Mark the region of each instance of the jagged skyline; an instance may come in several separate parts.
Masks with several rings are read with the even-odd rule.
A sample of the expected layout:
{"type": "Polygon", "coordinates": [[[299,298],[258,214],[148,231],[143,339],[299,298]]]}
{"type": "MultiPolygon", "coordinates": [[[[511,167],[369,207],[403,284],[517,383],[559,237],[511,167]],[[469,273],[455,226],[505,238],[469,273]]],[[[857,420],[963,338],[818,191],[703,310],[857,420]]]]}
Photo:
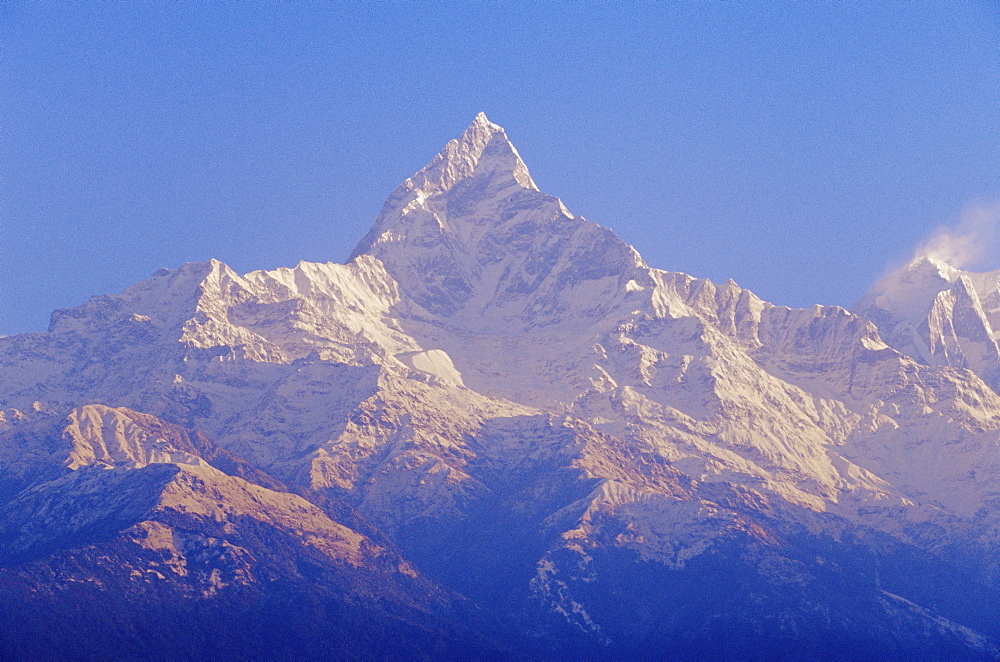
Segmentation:
{"type": "Polygon", "coordinates": [[[1000,319],[1000,272],[974,275],[922,257],[872,291],[870,319],[831,305],[793,310],[766,302],[747,289],[651,267],[634,248],[540,189],[503,128],[479,114],[465,130],[392,192],[350,263],[314,262],[242,275],[215,259],[160,271],[120,293],[54,312],[51,331],[0,338],[0,614],[0,648],[16,659],[45,657],[76,637],[91,657],[188,657],[223,649],[228,655],[341,657],[345,645],[357,656],[413,659],[415,650],[465,658],[481,646],[500,658],[505,647],[539,659],[692,657],[996,659],[997,653],[1000,398],[994,390],[1000,358],[992,323],[1000,319]],[[78,637],[82,625],[108,630],[111,636],[78,637]]]}
{"type": "Polygon", "coordinates": [[[376,216],[386,192],[482,111],[508,129],[544,191],[560,196],[572,212],[612,229],[656,266],[722,282],[729,278],[781,305],[853,304],[889,263],[902,260],[939,225],[958,222],[966,208],[1000,198],[997,147],[998,14],[989,2],[898,7],[815,5],[720,6],[648,5],[625,9],[606,4],[500,8],[383,3],[315,8],[260,4],[254,13],[208,6],[4,5],[1,104],[5,114],[3,186],[0,190],[0,335],[45,329],[49,310],[80,304],[92,295],[115,292],[161,268],[217,257],[240,271],[294,265],[299,259],[342,261],[376,216]]]}

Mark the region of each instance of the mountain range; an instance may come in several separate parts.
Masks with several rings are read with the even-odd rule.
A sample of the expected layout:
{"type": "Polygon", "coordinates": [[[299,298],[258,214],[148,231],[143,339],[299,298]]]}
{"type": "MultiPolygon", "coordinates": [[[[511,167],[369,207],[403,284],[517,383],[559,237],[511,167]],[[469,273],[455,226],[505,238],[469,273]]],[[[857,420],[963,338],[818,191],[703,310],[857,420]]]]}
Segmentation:
{"type": "Polygon", "coordinates": [[[831,305],[796,310],[766,302],[731,280],[722,284],[648,266],[634,248],[538,189],[504,130],[480,114],[459,138],[395,190],[346,263],[310,263],[241,275],[216,260],[162,270],[123,291],[53,313],[48,331],[0,338],[0,649],[3,658],[206,657],[392,659],[760,659],[994,659],[1000,656],[1000,349],[1000,272],[972,273],[924,256],[882,278],[851,311],[831,305]]]}

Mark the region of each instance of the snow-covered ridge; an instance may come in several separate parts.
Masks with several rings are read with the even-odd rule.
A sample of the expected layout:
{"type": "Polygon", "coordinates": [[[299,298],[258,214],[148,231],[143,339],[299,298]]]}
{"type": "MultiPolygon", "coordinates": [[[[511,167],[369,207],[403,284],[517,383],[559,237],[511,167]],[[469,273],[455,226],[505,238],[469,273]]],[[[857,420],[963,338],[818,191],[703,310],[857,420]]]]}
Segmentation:
{"type": "Polygon", "coordinates": [[[997,343],[1000,326],[1000,271],[974,272],[961,270],[936,259],[921,257],[881,278],[853,308],[855,312],[872,320],[878,325],[889,344],[924,363],[971,369],[995,388],[1000,387],[1000,348],[997,343]]]}
{"type": "Polygon", "coordinates": [[[432,161],[394,191],[369,232],[351,254],[350,259],[370,250],[372,244],[391,230],[400,211],[405,214],[421,208],[427,198],[448,192],[460,183],[475,179],[479,187],[520,187],[537,193],[538,189],[514,146],[507,138],[503,128],[489,121],[484,113],[479,113],[459,139],[450,141],[432,161]]]}
{"type": "MultiPolygon", "coordinates": [[[[572,414],[612,434],[647,443],[699,480],[742,482],[823,511],[854,492],[909,499],[917,478],[887,479],[882,473],[903,471],[896,455],[872,450],[872,441],[908,424],[909,411],[945,417],[963,434],[994,429],[1000,404],[989,389],[951,373],[931,374],[886,345],[875,326],[837,307],[795,311],[767,303],[732,282],[721,284],[648,267],[636,251],[607,229],[570,214],[558,199],[539,192],[503,130],[480,114],[459,140],[450,142],[430,164],[396,190],[349,264],[311,264],[239,275],[217,260],[163,271],[115,296],[96,297],[82,307],[54,313],[50,334],[83,355],[110,344],[123,345],[122,353],[104,358],[88,381],[42,338],[30,366],[11,371],[13,388],[4,389],[7,406],[21,406],[41,375],[73,374],[52,400],[68,403],[110,401],[175,417],[202,428],[284,478],[307,476],[311,485],[355,486],[360,475],[355,464],[396,431],[336,422],[370,406],[385,417],[384,393],[410,400],[427,384],[429,404],[461,388],[475,409],[515,413],[541,409],[572,414]],[[333,386],[346,394],[325,416],[312,413],[307,394],[327,398],[333,386]],[[237,383],[268,405],[242,412],[237,383]],[[119,383],[99,373],[119,369],[130,374],[119,383]],[[921,381],[920,395],[908,395],[912,379],[921,381]],[[970,397],[986,407],[968,407],[970,397]]],[[[881,301],[912,301],[896,292],[968,281],[954,269],[925,260],[899,277],[902,285],[878,295],[881,301]]],[[[985,497],[979,488],[966,495],[930,485],[921,487],[922,498],[968,511],[985,497]]],[[[476,416],[430,435],[412,428],[404,436],[412,441],[475,431],[476,416]]],[[[966,461],[978,467],[989,459],[973,452],[966,461]]],[[[968,298],[943,303],[950,315],[968,298]]],[[[94,457],[120,452],[100,446],[94,457]]],[[[456,437],[444,446],[464,446],[456,437]]]]}
{"type": "MultiPolygon", "coordinates": [[[[501,514],[549,543],[536,545],[534,596],[586,632],[604,632],[582,598],[567,594],[575,569],[588,567],[587,549],[621,550],[676,571],[734,535],[772,546],[777,521],[835,540],[846,527],[866,527],[929,550],[960,529],[993,541],[991,507],[1000,497],[1000,396],[990,388],[1000,307],[999,274],[970,274],[930,260],[917,261],[878,284],[853,313],[835,306],[793,309],[768,303],[732,281],[717,283],[651,267],[612,231],[569,212],[559,199],[539,191],[503,130],[480,114],[466,131],[394,192],[347,264],[301,262],[294,267],[239,274],[216,260],[159,272],[122,292],[54,313],[49,332],[0,339],[0,491],[0,502],[32,489],[82,489],[134,470],[158,477],[146,497],[162,505],[172,493],[187,513],[210,519],[221,508],[184,490],[211,483],[251,510],[255,490],[213,474],[215,464],[243,462],[239,480],[283,482],[288,488],[344,501],[388,535],[411,544],[443,526],[487,527],[501,514]],[[219,454],[205,454],[209,437],[219,454]]],[[[276,524],[316,514],[295,499],[266,494],[259,521],[276,524]]],[[[35,505],[54,495],[31,496],[35,505]]]]}

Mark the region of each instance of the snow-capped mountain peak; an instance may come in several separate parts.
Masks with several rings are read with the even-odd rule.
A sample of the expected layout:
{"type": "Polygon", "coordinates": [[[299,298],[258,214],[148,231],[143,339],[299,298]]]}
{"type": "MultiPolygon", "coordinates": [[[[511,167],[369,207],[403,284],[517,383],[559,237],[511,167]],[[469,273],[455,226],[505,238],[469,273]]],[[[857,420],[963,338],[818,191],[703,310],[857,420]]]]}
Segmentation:
{"type": "MultiPolygon", "coordinates": [[[[484,113],[479,113],[459,138],[449,141],[441,152],[423,168],[402,183],[391,195],[371,229],[355,248],[349,259],[371,250],[372,246],[388,234],[398,234],[399,219],[418,209],[433,214],[442,210],[432,209],[426,204],[429,199],[441,196],[457,188],[461,191],[475,190],[480,193],[489,192],[492,197],[505,197],[523,190],[537,193],[538,189],[516,149],[507,137],[503,128],[489,121],[484,113]]],[[[438,225],[443,223],[442,214],[438,213],[438,225]]]]}
{"type": "Polygon", "coordinates": [[[455,319],[459,309],[467,312],[463,319],[536,324],[564,318],[568,309],[583,302],[590,306],[596,292],[568,294],[567,290],[587,282],[608,280],[590,289],[623,291],[630,279],[648,284],[648,277],[632,273],[643,264],[637,253],[609,230],[571,214],[558,198],[540,192],[504,131],[480,114],[458,140],[453,140],[429,164],[395,190],[368,233],[351,255],[353,260],[366,253],[378,259],[411,301],[430,315],[455,319]]]}
{"type": "Polygon", "coordinates": [[[919,256],[901,268],[891,272],[879,280],[853,308],[858,311],[870,311],[874,309],[885,311],[901,319],[914,320],[926,314],[930,301],[940,292],[948,288],[961,276],[962,272],[942,261],[929,257],[919,256]]]}
{"type": "Polygon", "coordinates": [[[127,593],[168,558],[172,567],[205,568],[212,592],[252,584],[251,555],[280,562],[280,575],[313,596],[319,575],[339,572],[362,589],[420,580],[415,570],[373,540],[385,540],[453,588],[499,614],[572,630],[589,649],[558,649],[561,656],[643,658],[637,647],[682,613],[677,633],[734,613],[735,632],[771,632],[773,623],[788,623],[798,648],[802,631],[862,624],[908,635],[938,627],[957,652],[996,650],[946,619],[980,626],[960,609],[927,603],[916,583],[955,575],[911,566],[941,551],[968,549],[977,573],[997,575],[1000,396],[1000,358],[993,330],[1000,328],[1000,272],[975,274],[925,256],[886,276],[861,302],[863,317],[834,306],[795,310],[765,302],[732,281],[722,284],[653,268],[613,232],[568,211],[559,199],[539,191],[503,129],[481,114],[430,162],[396,189],[347,264],[301,262],[295,267],[238,274],[216,260],[166,269],[122,292],[53,314],[50,332],[0,339],[0,535],[0,600],[5,594],[4,557],[69,549],[74,566],[95,578],[86,541],[111,541],[127,571],[114,581],[127,593]],[[787,594],[818,609],[788,609],[787,594]],[[893,567],[902,567],[906,582],[892,582],[893,567]]]}
{"type": "Polygon", "coordinates": [[[507,137],[503,128],[489,121],[484,113],[479,113],[460,138],[450,141],[434,160],[408,180],[414,188],[427,195],[449,190],[459,182],[467,178],[488,176],[503,179],[511,178],[522,187],[538,191],[516,149],[507,137]]]}
{"type": "Polygon", "coordinates": [[[973,272],[960,269],[934,257],[919,256],[905,266],[888,274],[878,281],[853,308],[854,312],[875,322],[889,345],[925,363],[971,369],[995,388],[1000,385],[1000,354],[995,331],[1000,321],[1000,311],[996,306],[1000,271],[973,272]]]}

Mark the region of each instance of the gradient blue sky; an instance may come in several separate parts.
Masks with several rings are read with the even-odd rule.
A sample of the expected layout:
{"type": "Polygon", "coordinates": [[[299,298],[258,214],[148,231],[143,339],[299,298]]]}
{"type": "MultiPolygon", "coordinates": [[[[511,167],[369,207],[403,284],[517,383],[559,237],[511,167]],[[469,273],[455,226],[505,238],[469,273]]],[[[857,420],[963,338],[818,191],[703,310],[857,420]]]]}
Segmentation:
{"type": "Polygon", "coordinates": [[[367,229],[390,191],[462,131],[480,109],[506,129],[543,191],[560,196],[572,211],[613,229],[656,266],[722,281],[730,277],[769,300],[784,305],[852,304],[889,263],[904,259],[937,225],[955,223],[968,205],[1000,200],[1000,11],[996,2],[900,3],[222,3],[4,3],[0,4],[0,335],[45,329],[51,309],[81,304],[89,295],[116,292],[163,267],[218,257],[240,271],[296,264],[300,259],[342,261],[367,229]]]}

